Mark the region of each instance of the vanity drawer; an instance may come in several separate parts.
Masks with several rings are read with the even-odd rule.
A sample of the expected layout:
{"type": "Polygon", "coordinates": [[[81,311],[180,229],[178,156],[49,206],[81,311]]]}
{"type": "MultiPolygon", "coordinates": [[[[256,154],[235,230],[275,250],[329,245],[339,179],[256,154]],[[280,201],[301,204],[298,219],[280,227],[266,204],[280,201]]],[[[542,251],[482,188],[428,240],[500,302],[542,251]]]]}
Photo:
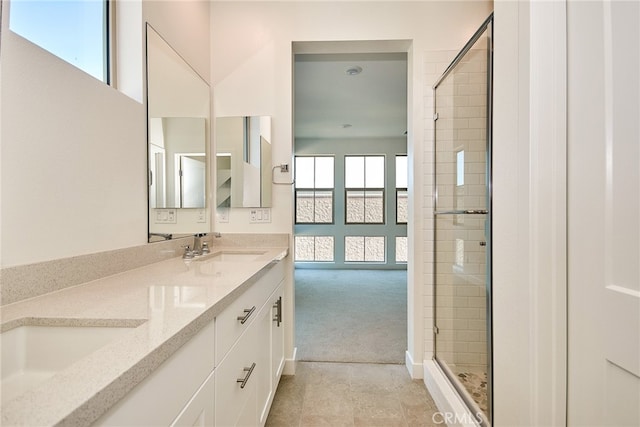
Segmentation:
{"type": "Polygon", "coordinates": [[[215,320],[216,333],[215,358],[215,365],[217,366],[241,335],[254,321],[263,305],[266,303],[269,297],[284,277],[284,268],[283,263],[277,263],[261,278],[226,308],[215,320]]]}
{"type": "MultiPolygon", "coordinates": [[[[257,395],[260,376],[259,371],[265,369],[256,356],[255,341],[257,332],[254,327],[249,329],[229,352],[216,369],[215,390],[215,425],[227,427],[238,426],[258,426],[258,406],[257,395]]],[[[260,313],[256,312],[256,316],[260,313]]]]}

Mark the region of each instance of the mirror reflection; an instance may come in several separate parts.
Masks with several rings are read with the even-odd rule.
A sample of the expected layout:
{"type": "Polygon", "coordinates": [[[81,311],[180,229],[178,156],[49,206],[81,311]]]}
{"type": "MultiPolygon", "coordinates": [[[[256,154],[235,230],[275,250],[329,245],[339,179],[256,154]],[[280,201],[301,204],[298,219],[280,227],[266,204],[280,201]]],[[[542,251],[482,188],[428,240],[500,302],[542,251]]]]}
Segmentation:
{"type": "Polygon", "coordinates": [[[205,142],[206,124],[204,118],[168,117],[149,117],[149,161],[151,186],[150,201],[152,208],[204,208],[206,196],[206,163],[205,142]]]}
{"type": "Polygon", "coordinates": [[[208,84],[186,62],[151,26],[147,25],[147,93],[148,129],[149,234],[165,236],[178,233],[209,232],[206,212],[208,193],[208,150],[210,106],[210,92],[208,84]],[[200,209],[195,212],[188,209],[200,209]]]}
{"type": "Polygon", "coordinates": [[[271,121],[269,116],[239,116],[235,117],[216,117],[216,161],[217,181],[216,204],[217,208],[232,207],[271,207],[271,121]]]}

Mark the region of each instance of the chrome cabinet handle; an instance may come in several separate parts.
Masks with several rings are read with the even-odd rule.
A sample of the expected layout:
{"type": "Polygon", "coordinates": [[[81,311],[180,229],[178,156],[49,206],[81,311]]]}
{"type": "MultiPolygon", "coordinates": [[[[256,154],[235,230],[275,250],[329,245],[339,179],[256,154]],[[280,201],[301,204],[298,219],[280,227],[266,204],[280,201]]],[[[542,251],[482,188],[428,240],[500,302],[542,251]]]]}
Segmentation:
{"type": "Polygon", "coordinates": [[[237,320],[239,320],[241,324],[244,324],[249,318],[252,315],[256,308],[256,306],[254,306],[250,309],[244,309],[244,316],[239,316],[238,315],[237,320]]]}
{"type": "Polygon", "coordinates": [[[272,307],[276,309],[276,313],[274,319],[273,317],[273,321],[277,322],[277,327],[280,327],[280,325],[282,321],[282,298],[281,295],[272,307]]]}
{"type": "Polygon", "coordinates": [[[241,378],[237,379],[237,383],[241,383],[240,388],[242,389],[244,388],[256,365],[255,361],[254,363],[252,363],[251,367],[246,367],[242,370],[246,372],[247,372],[244,378],[241,378]]]}

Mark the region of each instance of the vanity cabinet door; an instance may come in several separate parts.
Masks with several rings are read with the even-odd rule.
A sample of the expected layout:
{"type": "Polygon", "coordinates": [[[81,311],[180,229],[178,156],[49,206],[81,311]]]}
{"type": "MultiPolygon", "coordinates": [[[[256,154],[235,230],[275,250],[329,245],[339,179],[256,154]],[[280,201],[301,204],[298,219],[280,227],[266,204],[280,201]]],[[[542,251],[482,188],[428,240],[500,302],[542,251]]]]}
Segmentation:
{"type": "Polygon", "coordinates": [[[213,427],[215,424],[215,380],[214,382],[215,371],[214,370],[178,416],[171,425],[171,427],[213,427]]]}
{"type": "Polygon", "coordinates": [[[214,369],[214,352],[215,326],[213,320],[159,366],[155,371],[146,378],[93,424],[95,426],[113,426],[117,427],[132,426],[151,426],[170,425],[189,403],[192,399],[195,393],[202,389],[203,385],[214,369]]]}
{"type": "Polygon", "coordinates": [[[281,281],[278,287],[271,297],[272,308],[271,335],[271,369],[273,394],[274,394],[283,370],[285,361],[284,340],[283,306],[284,300],[284,281],[281,281]]]}
{"type": "Polygon", "coordinates": [[[259,368],[257,374],[258,385],[257,395],[258,411],[260,426],[265,424],[269,411],[273,391],[271,377],[271,333],[272,311],[271,300],[267,299],[258,317],[254,326],[256,330],[256,339],[253,341],[251,350],[259,362],[259,368]]]}

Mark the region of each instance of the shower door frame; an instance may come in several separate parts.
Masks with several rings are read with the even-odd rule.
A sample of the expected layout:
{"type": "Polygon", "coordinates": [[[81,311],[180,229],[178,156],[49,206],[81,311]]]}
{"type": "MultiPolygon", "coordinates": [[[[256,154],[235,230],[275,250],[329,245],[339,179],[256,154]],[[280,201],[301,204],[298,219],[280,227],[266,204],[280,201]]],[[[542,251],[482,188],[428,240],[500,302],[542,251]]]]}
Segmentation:
{"type": "Polygon", "coordinates": [[[437,99],[436,92],[439,86],[450,74],[486,31],[488,39],[487,54],[487,80],[486,173],[486,189],[487,193],[486,208],[486,230],[488,238],[486,244],[486,281],[485,285],[486,305],[487,373],[487,401],[489,414],[483,414],[489,418],[476,419],[480,425],[490,425],[494,415],[493,400],[493,390],[492,311],[492,173],[492,116],[493,60],[493,13],[491,13],[452,61],[432,87],[434,119],[433,136],[434,149],[433,168],[434,173],[433,186],[434,223],[433,230],[433,267],[434,271],[433,286],[433,308],[434,312],[433,321],[433,338],[434,348],[433,359],[448,379],[468,408],[472,408],[478,404],[469,400],[468,393],[455,377],[448,366],[437,358],[437,329],[436,325],[437,317],[437,282],[435,273],[436,265],[436,230],[437,226],[436,213],[438,194],[438,186],[436,170],[437,116],[437,99]]]}

